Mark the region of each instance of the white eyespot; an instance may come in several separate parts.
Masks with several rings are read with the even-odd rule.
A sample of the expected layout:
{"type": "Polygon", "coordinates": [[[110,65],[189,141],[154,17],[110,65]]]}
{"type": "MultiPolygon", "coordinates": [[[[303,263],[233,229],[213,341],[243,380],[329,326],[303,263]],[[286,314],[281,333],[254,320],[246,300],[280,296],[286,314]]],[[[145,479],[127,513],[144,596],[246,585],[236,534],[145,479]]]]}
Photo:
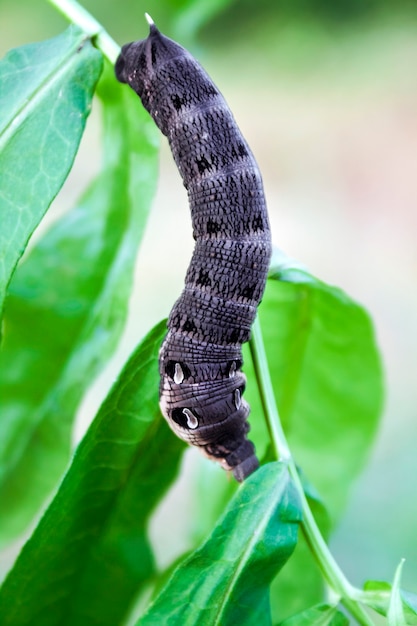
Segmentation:
{"type": "Polygon", "coordinates": [[[233,378],[235,376],[236,370],[236,363],[237,362],[233,361],[230,367],[229,372],[229,378],[233,378]]]}
{"type": "Polygon", "coordinates": [[[176,364],[175,362],[175,367],[173,379],[176,384],[180,384],[183,382],[184,378],[184,373],[182,369],[180,364],[177,362],[176,364]]]}
{"type": "Polygon", "coordinates": [[[236,409],[239,409],[241,404],[241,394],[239,389],[236,389],[234,392],[234,402],[236,409]]]}
{"type": "Polygon", "coordinates": [[[187,424],[190,429],[196,429],[198,426],[198,420],[196,416],[187,408],[183,408],[183,414],[185,415],[187,420],[187,424]]]}

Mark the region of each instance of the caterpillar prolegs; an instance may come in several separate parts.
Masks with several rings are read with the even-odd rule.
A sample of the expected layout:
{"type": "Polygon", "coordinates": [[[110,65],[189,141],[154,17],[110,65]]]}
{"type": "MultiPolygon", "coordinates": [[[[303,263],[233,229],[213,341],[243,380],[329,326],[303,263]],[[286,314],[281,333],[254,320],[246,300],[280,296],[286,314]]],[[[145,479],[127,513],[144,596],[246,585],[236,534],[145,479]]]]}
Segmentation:
{"type": "Polygon", "coordinates": [[[171,428],[181,439],[200,448],[241,481],[258,467],[254,446],[247,438],[249,406],[242,396],[247,381],[241,370],[242,360],[241,344],[249,340],[251,326],[264,290],[271,253],[270,232],[261,176],[256,162],[223,97],[201,66],[183,47],[166,37],[151,23],[148,39],[124,45],[116,64],[116,75],[119,81],[127,83],[140,97],[144,106],[168,140],[189,198],[195,247],[185,280],[184,290],[171,311],[168,322],[168,332],[160,351],[160,407],[171,428]]]}

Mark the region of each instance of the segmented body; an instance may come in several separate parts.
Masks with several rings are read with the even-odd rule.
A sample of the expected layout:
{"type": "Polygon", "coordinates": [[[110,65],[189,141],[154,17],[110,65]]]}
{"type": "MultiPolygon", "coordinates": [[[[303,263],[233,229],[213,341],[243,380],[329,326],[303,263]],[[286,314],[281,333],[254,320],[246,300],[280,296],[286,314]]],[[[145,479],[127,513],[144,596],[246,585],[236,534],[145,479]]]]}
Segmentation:
{"type": "Polygon", "coordinates": [[[162,35],[152,24],[148,39],[124,46],[116,65],[117,78],[134,89],[162,132],[166,135],[189,197],[195,247],[185,280],[185,288],[171,311],[168,322],[168,332],[160,351],[160,403],[163,414],[176,434],[190,444],[201,447],[208,456],[218,461],[241,481],[259,466],[253,444],[247,439],[249,406],[242,396],[246,380],[241,370],[242,362],[241,344],[249,340],[251,326],[264,290],[271,252],[270,232],[261,176],[257,164],[224,99],[204,70],[183,47],[162,35]]]}

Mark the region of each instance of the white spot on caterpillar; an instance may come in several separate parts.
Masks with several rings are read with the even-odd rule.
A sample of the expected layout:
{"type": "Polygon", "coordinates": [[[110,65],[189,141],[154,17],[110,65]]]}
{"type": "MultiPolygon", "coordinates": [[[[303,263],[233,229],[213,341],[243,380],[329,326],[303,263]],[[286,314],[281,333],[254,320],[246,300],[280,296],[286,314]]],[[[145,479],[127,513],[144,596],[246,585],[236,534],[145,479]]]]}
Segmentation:
{"type": "Polygon", "coordinates": [[[241,394],[239,389],[236,389],[234,392],[234,401],[236,409],[239,409],[241,404],[241,394]]]}
{"type": "Polygon", "coordinates": [[[236,363],[237,362],[233,361],[230,367],[229,372],[229,378],[233,378],[235,376],[236,370],[236,363]]]}
{"type": "Polygon", "coordinates": [[[198,426],[198,420],[196,416],[187,408],[183,408],[183,414],[185,415],[187,420],[187,424],[190,429],[196,429],[198,426]]]}
{"type": "Polygon", "coordinates": [[[150,26],[154,26],[154,22],[150,15],[149,14],[145,12],[145,17],[149,25],[150,26]]]}
{"type": "Polygon", "coordinates": [[[175,369],[173,379],[176,384],[180,384],[183,382],[184,378],[184,373],[179,363],[175,363],[175,369]]]}

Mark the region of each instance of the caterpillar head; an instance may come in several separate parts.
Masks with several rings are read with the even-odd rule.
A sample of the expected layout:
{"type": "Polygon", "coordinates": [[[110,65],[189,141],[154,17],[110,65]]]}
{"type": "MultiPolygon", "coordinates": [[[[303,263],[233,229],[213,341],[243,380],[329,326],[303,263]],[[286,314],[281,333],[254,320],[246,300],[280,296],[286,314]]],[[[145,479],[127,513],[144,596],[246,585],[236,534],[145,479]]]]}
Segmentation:
{"type": "Polygon", "coordinates": [[[181,46],[167,37],[161,34],[153,22],[150,26],[150,31],[149,36],[145,39],[125,44],[122,48],[119,56],[116,62],[115,69],[116,77],[120,82],[129,84],[138,94],[141,98],[141,92],[146,82],[146,77],[152,77],[166,63],[179,56],[188,55],[188,52],[181,46]]]}
{"type": "Polygon", "coordinates": [[[167,134],[168,121],[171,115],[175,115],[178,105],[177,93],[170,94],[170,80],[179,74],[172,62],[179,57],[191,58],[190,54],[180,45],[160,33],[156,26],[152,22],[149,35],[146,39],[126,44],[122,47],[121,52],[116,62],[115,69],[116,78],[122,83],[126,83],[139,95],[145,108],[152,116],[163,133],[167,134]]]}

